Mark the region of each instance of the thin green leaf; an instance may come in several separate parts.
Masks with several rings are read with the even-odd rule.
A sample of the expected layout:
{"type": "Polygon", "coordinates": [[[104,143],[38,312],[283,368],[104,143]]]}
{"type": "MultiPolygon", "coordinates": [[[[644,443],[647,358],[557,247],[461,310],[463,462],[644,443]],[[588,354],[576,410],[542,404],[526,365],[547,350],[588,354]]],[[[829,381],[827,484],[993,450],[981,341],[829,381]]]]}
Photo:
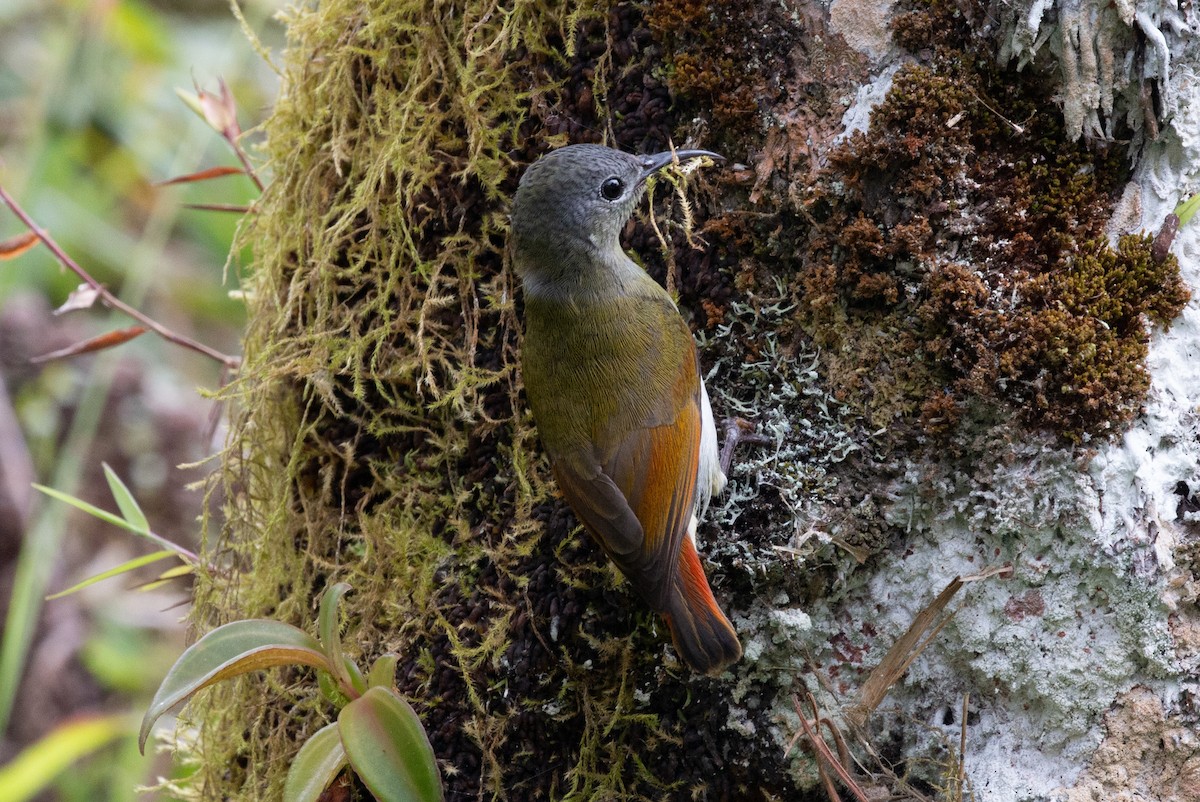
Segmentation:
{"type": "Polygon", "coordinates": [[[145,555],[129,560],[103,572],[92,576],[71,587],[59,592],[45,597],[48,600],[54,600],[75,593],[84,588],[101,581],[169,557],[179,557],[174,551],[162,550],[145,555]]]}
{"type": "Polygon", "coordinates": [[[344,689],[353,689],[358,695],[366,690],[366,684],[357,667],[343,655],[340,639],[339,605],[341,599],[351,588],[348,583],[340,582],[327,588],[321,599],[318,623],[318,632],[325,654],[336,668],[335,677],[344,689]]]}
{"type": "Polygon", "coordinates": [[[376,659],[369,672],[367,683],[369,687],[382,687],[386,689],[391,689],[395,681],[395,669],[398,662],[399,656],[393,653],[387,653],[376,659]]]}
{"type": "Polygon", "coordinates": [[[148,593],[166,585],[182,576],[186,576],[196,573],[196,566],[187,563],[169,568],[148,582],[144,582],[136,587],[138,593],[148,593]]]}
{"type": "Polygon", "coordinates": [[[1180,227],[1186,225],[1192,218],[1200,207],[1200,193],[1197,193],[1177,207],[1174,212],[1179,219],[1179,223],[1180,227]]]}
{"type": "Polygon", "coordinates": [[[135,589],[139,592],[145,593],[154,591],[171,583],[171,579],[155,579],[138,586],[135,589]]]}
{"type": "Polygon", "coordinates": [[[248,205],[242,204],[206,203],[184,203],[182,207],[192,210],[199,210],[223,212],[238,214],[245,214],[250,212],[253,207],[248,205]]]}
{"type": "Polygon", "coordinates": [[[42,493],[77,508],[99,519],[145,538],[165,549],[173,551],[186,562],[193,563],[197,560],[196,555],[184,548],[150,531],[140,530],[133,524],[120,517],[66,493],[33,482],[32,487],[42,493]]]}
{"type": "Polygon", "coordinates": [[[139,736],[139,749],[143,750],[151,728],[156,720],[172,707],[196,692],[219,681],[260,669],[284,665],[307,665],[326,671],[332,671],[331,663],[322,652],[316,639],[294,626],[272,620],[252,619],[229,623],[208,633],[185,651],[167,673],[143,719],[139,736]]]}
{"type": "Polygon", "coordinates": [[[75,497],[48,487],[35,483],[31,485],[37,490],[51,497],[75,507],[99,519],[132,532],[138,533],[137,529],[122,518],[75,497]]]}
{"type": "Polygon", "coordinates": [[[129,490],[107,463],[102,463],[107,482],[115,500],[125,520],[135,527],[141,533],[147,533],[151,530],[147,518],[129,490]]]}
{"type": "Polygon", "coordinates": [[[10,762],[0,768],[0,783],[6,802],[25,802],[45,791],[55,778],[77,760],[93,752],[125,734],[129,725],[127,717],[123,715],[77,719],[62,724],[21,752],[10,762]]]}
{"type": "Polygon", "coordinates": [[[348,764],[336,723],[332,723],[319,730],[304,743],[289,769],[285,784],[283,796],[284,802],[317,802],[325,790],[348,764]]]}
{"type": "Polygon", "coordinates": [[[175,579],[196,573],[194,565],[186,563],[163,572],[155,579],[137,586],[136,589],[140,592],[149,592],[168,584],[175,579]]]}
{"type": "Polygon", "coordinates": [[[167,570],[161,573],[158,578],[162,580],[168,580],[192,574],[195,570],[193,566],[185,564],[167,570]]]}
{"type": "Polygon", "coordinates": [[[390,690],[374,687],[344,707],[338,716],[338,728],[349,763],[366,786],[380,802],[441,802],[444,798],[434,753],[418,717],[411,707],[390,690]]]}

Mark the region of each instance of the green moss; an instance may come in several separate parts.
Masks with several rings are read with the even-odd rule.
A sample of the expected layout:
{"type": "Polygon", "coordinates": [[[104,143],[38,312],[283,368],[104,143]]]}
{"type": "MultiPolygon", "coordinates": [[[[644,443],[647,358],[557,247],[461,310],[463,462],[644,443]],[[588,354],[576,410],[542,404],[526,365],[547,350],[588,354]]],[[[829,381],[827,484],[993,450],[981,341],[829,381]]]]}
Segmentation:
{"type": "MultiPolygon", "coordinates": [[[[454,9],[417,2],[333,2],[292,12],[283,93],[266,127],[266,152],[274,179],[243,235],[256,249],[244,370],[226,394],[240,406],[224,457],[228,522],[207,552],[240,568],[237,580],[211,575],[198,581],[194,619],[204,629],[234,617],[269,616],[305,625],[325,584],[344,579],[356,589],[347,604],[348,643],[366,659],[393,649],[403,656],[397,682],[427,717],[443,761],[473,775],[471,787],[501,787],[504,717],[491,714],[478,667],[498,661],[510,645],[520,596],[495,594],[473,619],[466,604],[486,563],[493,573],[513,573],[543,536],[532,510],[551,495],[515,378],[517,327],[511,278],[502,268],[506,209],[530,114],[529,85],[553,95],[559,85],[549,71],[562,49],[572,7],[551,15],[537,2],[516,2],[502,15],[489,3],[467,3],[454,9]],[[450,731],[441,726],[441,704],[461,712],[450,731]]],[[[201,695],[188,711],[201,727],[198,748],[204,759],[195,790],[200,798],[277,798],[289,757],[331,712],[305,695],[311,682],[264,695],[261,682],[247,680],[225,693],[201,695]]]]}
{"type": "MultiPolygon", "coordinates": [[[[507,204],[522,168],[552,145],[603,138],[628,150],[663,149],[676,133],[665,85],[650,73],[652,53],[628,45],[651,41],[638,6],[583,1],[561,7],[523,0],[511,4],[335,1],[291,11],[283,93],[265,129],[272,182],[242,234],[255,248],[244,369],[225,394],[238,409],[223,458],[226,523],[205,547],[206,556],[232,571],[199,576],[192,622],[203,630],[237,617],[271,617],[307,627],[325,586],[347,580],[355,590],[344,602],[347,650],[360,664],[390,650],[401,656],[396,683],[425,721],[451,798],[659,800],[700,794],[751,799],[783,786],[778,773],[755,763],[761,744],[722,736],[723,687],[677,670],[658,620],[634,599],[555,494],[523,400],[519,371],[519,292],[505,261],[507,204]]],[[[313,695],[311,678],[273,673],[201,694],[188,708],[201,761],[191,792],[198,799],[277,799],[291,756],[334,712],[313,695]]]]}

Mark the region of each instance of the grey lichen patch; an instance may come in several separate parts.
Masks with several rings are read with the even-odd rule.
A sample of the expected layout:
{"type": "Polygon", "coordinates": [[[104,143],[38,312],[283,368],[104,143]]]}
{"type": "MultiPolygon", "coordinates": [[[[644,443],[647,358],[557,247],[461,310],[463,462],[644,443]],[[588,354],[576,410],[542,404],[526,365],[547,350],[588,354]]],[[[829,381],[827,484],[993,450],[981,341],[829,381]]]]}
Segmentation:
{"type": "MultiPolygon", "coordinates": [[[[775,297],[730,302],[724,322],[711,331],[698,333],[698,342],[706,362],[712,363],[705,379],[716,408],[725,414],[747,416],[769,443],[740,450],[733,464],[728,492],[710,510],[710,519],[720,531],[736,531],[745,524],[775,533],[774,545],[794,548],[817,523],[823,508],[836,496],[841,480],[839,466],[862,449],[864,423],[844,408],[821,379],[816,349],[805,350],[779,333],[792,317],[793,307],[783,286],[777,285],[775,297]]],[[[761,559],[775,563],[779,554],[771,553],[761,559]]]]}
{"type": "Polygon", "coordinates": [[[1179,671],[1158,586],[1145,572],[1151,544],[1111,541],[1096,514],[1097,498],[1086,474],[1078,470],[1076,454],[1040,437],[1013,443],[997,433],[968,460],[949,459],[913,468],[883,490],[894,500],[883,508],[886,519],[906,532],[904,551],[887,552],[867,583],[848,582],[843,595],[808,609],[815,627],[811,637],[817,670],[838,687],[853,690],[914,617],[955,576],[974,576],[1005,565],[1012,571],[971,582],[961,591],[952,620],[912,666],[871,722],[871,743],[901,750],[912,768],[911,779],[937,787],[945,761],[964,730],[959,708],[965,695],[973,702],[965,727],[967,763],[976,784],[986,783],[988,799],[1041,799],[1094,749],[1097,723],[1112,699],[1139,682],[1169,682],[1179,671]],[[1025,757],[1018,767],[1001,757],[1019,749],[1025,757]]]}
{"type": "MultiPolygon", "coordinates": [[[[715,500],[698,535],[706,557],[718,566],[717,590],[727,598],[746,653],[731,690],[730,727],[783,749],[801,728],[791,700],[816,692],[825,710],[836,719],[841,699],[827,691],[813,674],[811,660],[825,648],[829,629],[812,617],[815,603],[823,616],[831,613],[817,600],[826,596],[831,607],[848,592],[842,583],[853,566],[883,546],[888,538],[888,525],[879,514],[878,499],[862,491],[854,479],[888,470],[865,421],[833,396],[820,372],[818,351],[793,329],[794,310],[783,282],[762,282],[742,300],[730,299],[721,323],[697,333],[709,391],[719,415],[740,415],[752,420],[767,443],[742,446],[735,455],[725,496],[715,500]],[[747,715],[769,705],[769,718],[747,715]]],[[[809,751],[793,747],[783,762],[792,782],[801,789],[819,785],[818,767],[809,751]]]]}
{"type": "Polygon", "coordinates": [[[1192,35],[1191,23],[1177,3],[1154,0],[1059,2],[1052,0],[1026,0],[997,7],[999,58],[1002,63],[1015,60],[1021,68],[1038,60],[1055,64],[1061,88],[1058,95],[1068,136],[1107,139],[1121,138],[1120,130],[1127,125],[1147,141],[1158,138],[1160,122],[1168,120],[1178,111],[1178,77],[1173,75],[1171,61],[1172,44],[1192,35]]]}

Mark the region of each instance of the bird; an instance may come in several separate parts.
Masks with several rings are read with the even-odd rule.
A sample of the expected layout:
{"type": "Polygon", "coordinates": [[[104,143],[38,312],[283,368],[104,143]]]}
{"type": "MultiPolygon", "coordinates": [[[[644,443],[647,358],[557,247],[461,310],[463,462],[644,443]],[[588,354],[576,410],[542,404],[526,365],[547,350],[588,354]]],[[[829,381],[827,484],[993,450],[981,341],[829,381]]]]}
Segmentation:
{"type": "Polygon", "coordinates": [[[581,523],[645,602],[666,621],[677,655],[696,673],[717,676],[742,656],[738,635],[714,597],[696,550],[695,534],[698,518],[727,481],[718,453],[716,428],[693,337],[670,294],[622,249],[619,236],[644,193],[647,180],[666,165],[703,157],[724,158],[706,150],[679,150],[638,156],[595,144],[577,144],[551,150],[525,169],[513,199],[510,217],[511,261],[524,289],[524,323],[521,368],[527,400],[558,487],[581,523]]]}

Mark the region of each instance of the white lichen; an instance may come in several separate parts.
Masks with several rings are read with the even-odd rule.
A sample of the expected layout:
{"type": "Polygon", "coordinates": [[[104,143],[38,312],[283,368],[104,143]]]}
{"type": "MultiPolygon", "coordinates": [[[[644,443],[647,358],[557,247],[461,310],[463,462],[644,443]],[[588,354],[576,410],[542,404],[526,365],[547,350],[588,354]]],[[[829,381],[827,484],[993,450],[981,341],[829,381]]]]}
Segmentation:
{"type": "Polygon", "coordinates": [[[889,65],[867,83],[863,84],[857,91],[854,101],[844,114],[842,120],[843,129],[834,139],[832,144],[835,146],[858,131],[866,131],[869,126],[871,111],[885,99],[892,87],[894,76],[903,64],[898,62],[889,65]]]}
{"type": "Polygon", "coordinates": [[[1194,48],[1198,24],[1189,9],[1186,19],[1171,0],[1030,0],[1000,6],[1000,62],[1016,60],[1021,69],[1042,57],[1056,60],[1061,85],[1059,96],[1068,135],[1112,139],[1118,136],[1118,124],[1124,120],[1134,131],[1153,141],[1160,127],[1180,111],[1178,82],[1171,54],[1194,48]],[[1159,101],[1156,105],[1149,84],[1155,85],[1159,101]]]}

